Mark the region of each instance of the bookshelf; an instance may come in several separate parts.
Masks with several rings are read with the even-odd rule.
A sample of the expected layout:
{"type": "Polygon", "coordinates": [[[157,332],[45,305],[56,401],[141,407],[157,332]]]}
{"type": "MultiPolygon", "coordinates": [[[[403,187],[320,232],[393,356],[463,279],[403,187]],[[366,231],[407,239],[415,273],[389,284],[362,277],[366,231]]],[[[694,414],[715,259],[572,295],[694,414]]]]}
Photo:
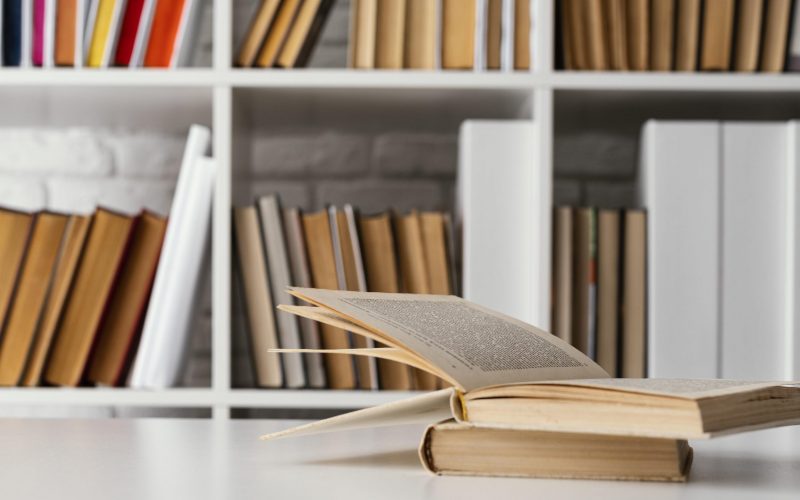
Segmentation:
{"type": "MultiPolygon", "coordinates": [[[[554,71],[553,1],[535,1],[534,71],[527,73],[493,73],[397,71],[354,71],[343,69],[262,70],[231,67],[234,31],[232,2],[216,0],[213,7],[213,62],[211,67],[170,70],[13,69],[0,67],[0,104],[30,95],[78,98],[81,114],[71,118],[67,110],[54,114],[49,104],[31,112],[21,105],[0,117],[1,125],[118,125],[127,118],[123,110],[138,107],[134,127],[185,129],[193,120],[213,127],[212,149],[218,164],[212,223],[211,305],[212,309],[211,378],[210,387],[155,390],[77,388],[0,389],[0,405],[112,406],[211,409],[215,418],[229,418],[231,408],[293,409],[353,409],[400,399],[409,393],[388,392],[236,389],[231,382],[231,268],[232,258],[230,208],[234,198],[234,180],[249,163],[238,147],[252,128],[271,129],[270,117],[259,121],[251,110],[255,104],[284,102],[279,110],[296,126],[334,113],[335,107],[327,110],[325,102],[342,101],[362,114],[379,99],[385,103],[377,110],[391,123],[412,112],[447,115],[437,126],[455,132],[459,120],[472,117],[531,118],[538,122],[536,142],[540,145],[536,165],[544,182],[530,190],[545,210],[536,235],[545,251],[537,264],[541,277],[550,275],[550,208],[552,204],[554,148],[561,120],[579,121],[587,114],[593,117],[587,127],[599,127],[605,113],[616,106],[634,111],[622,121],[627,125],[666,108],[674,99],[681,103],[676,116],[697,117],[692,103],[708,100],[716,104],[706,118],[734,115],[740,118],[800,116],[800,74],[609,73],[554,71]],[[176,115],[162,110],[180,109],[176,115]],[[764,104],[764,112],[752,111],[764,104]],[[115,104],[130,99],[129,105],[115,104]]],[[[549,278],[537,284],[543,297],[549,295],[549,278]]],[[[549,304],[540,304],[540,315],[548,324],[549,304]]],[[[345,119],[330,118],[332,125],[349,126],[345,119]]]]}

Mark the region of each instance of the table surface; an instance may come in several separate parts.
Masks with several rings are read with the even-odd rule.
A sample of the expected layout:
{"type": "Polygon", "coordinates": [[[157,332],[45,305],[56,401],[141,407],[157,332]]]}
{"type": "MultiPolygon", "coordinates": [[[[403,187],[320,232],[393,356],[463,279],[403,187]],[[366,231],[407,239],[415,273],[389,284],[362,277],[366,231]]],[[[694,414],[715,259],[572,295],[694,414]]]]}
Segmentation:
{"type": "Polygon", "coordinates": [[[713,498],[737,499],[800,498],[800,427],[777,429],[692,443],[696,451],[693,469],[688,484],[450,477],[433,477],[422,470],[415,452],[423,428],[411,426],[353,431],[267,442],[257,440],[258,435],[297,424],[292,421],[242,420],[225,421],[166,419],[135,419],[127,420],[0,420],[0,498],[118,499],[203,498],[225,499],[342,498],[349,499],[435,498],[452,499],[551,498],[680,499],[713,498]]]}

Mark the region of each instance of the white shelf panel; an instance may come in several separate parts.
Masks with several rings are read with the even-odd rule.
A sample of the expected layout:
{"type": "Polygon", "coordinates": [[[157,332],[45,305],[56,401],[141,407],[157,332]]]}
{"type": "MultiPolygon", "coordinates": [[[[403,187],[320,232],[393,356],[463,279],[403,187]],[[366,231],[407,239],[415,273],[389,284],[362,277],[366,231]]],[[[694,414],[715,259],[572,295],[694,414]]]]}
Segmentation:
{"type": "Polygon", "coordinates": [[[673,91],[722,91],[767,92],[781,91],[800,92],[800,73],[768,74],[712,73],[639,72],[592,72],[558,71],[548,75],[545,79],[548,85],[557,90],[575,89],[580,90],[650,90],[673,91]]]}
{"type": "Polygon", "coordinates": [[[409,398],[422,392],[394,391],[352,391],[330,390],[279,390],[233,389],[227,394],[228,406],[236,408],[280,408],[303,409],[354,409],[368,407],[409,398]]]}
{"type": "Polygon", "coordinates": [[[68,86],[84,86],[89,87],[100,86],[141,87],[208,87],[227,84],[225,73],[205,68],[172,70],[164,69],[141,69],[131,70],[123,68],[97,69],[79,69],[67,68],[45,69],[30,69],[0,68],[0,88],[7,86],[26,86],[30,85],[55,87],[68,86]]]}

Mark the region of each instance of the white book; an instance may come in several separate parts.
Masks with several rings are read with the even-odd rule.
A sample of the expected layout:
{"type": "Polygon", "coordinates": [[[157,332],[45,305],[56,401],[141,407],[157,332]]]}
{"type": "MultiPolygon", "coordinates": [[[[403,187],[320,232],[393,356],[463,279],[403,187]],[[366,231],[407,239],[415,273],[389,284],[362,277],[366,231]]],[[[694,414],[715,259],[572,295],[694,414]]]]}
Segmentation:
{"type": "Polygon", "coordinates": [[[105,45],[103,55],[101,67],[106,68],[113,65],[113,60],[115,55],[121,29],[122,20],[125,10],[127,0],[116,0],[114,6],[105,45]]]}
{"type": "Polygon", "coordinates": [[[196,47],[197,40],[197,36],[199,32],[198,24],[201,17],[199,13],[203,4],[203,0],[185,0],[178,31],[175,38],[170,63],[170,68],[183,67],[190,66],[193,54],[196,47]]]}
{"type": "Polygon", "coordinates": [[[539,283],[550,278],[540,265],[543,249],[538,237],[546,213],[548,218],[553,207],[542,205],[539,193],[543,182],[548,182],[536,167],[536,124],[530,121],[468,120],[461,124],[459,140],[459,159],[457,205],[457,226],[461,227],[463,256],[463,292],[465,298],[532,324],[541,326],[546,320],[546,312],[549,307],[549,297],[541,297],[539,283]]]}
{"type": "Polygon", "coordinates": [[[797,317],[800,312],[800,280],[797,275],[800,270],[800,227],[800,174],[797,169],[800,165],[800,121],[790,121],[787,125],[787,194],[787,205],[786,230],[788,243],[786,254],[786,267],[788,279],[786,284],[785,299],[786,326],[784,358],[783,362],[785,371],[783,378],[790,380],[800,380],[800,339],[798,331],[800,324],[797,317]]]}
{"type": "Polygon", "coordinates": [[[150,36],[150,32],[155,11],[156,0],[145,0],[143,6],[141,15],[134,43],[134,45],[129,67],[133,68],[142,67],[150,36]]]}
{"type": "Polygon", "coordinates": [[[717,378],[720,374],[718,356],[720,328],[719,319],[719,234],[721,227],[720,200],[720,123],[714,122],[649,121],[644,127],[642,135],[640,173],[640,188],[641,202],[647,211],[648,285],[648,346],[648,376],[664,378],[717,378]]]}
{"type": "Polygon", "coordinates": [[[90,47],[92,43],[97,17],[100,0],[87,0],[89,3],[83,34],[83,43],[81,59],[81,65],[85,66],[88,60],[90,47]]]}
{"type": "Polygon", "coordinates": [[[76,16],[75,43],[74,64],[76,68],[81,68],[85,65],[86,56],[85,47],[87,47],[85,35],[87,30],[89,13],[90,13],[90,0],[76,0],[76,16]]]}
{"type": "Polygon", "coordinates": [[[53,68],[55,65],[55,59],[54,55],[55,51],[55,29],[56,7],[56,0],[46,0],[44,13],[45,17],[44,21],[43,46],[43,66],[46,68],[53,68]]]}
{"type": "Polygon", "coordinates": [[[142,333],[139,347],[128,384],[135,388],[160,388],[174,386],[179,379],[182,362],[186,352],[189,338],[189,329],[209,231],[215,171],[214,160],[204,157],[210,143],[210,129],[194,124],[190,129],[173,200],[170,215],[142,333]]]}
{"type": "Polygon", "coordinates": [[[23,0],[22,5],[21,25],[20,58],[20,67],[32,67],[32,51],[33,29],[33,0],[23,0]]]}
{"type": "MultiPolygon", "coordinates": [[[[282,224],[280,207],[276,195],[259,197],[257,204],[265,250],[270,286],[274,305],[285,304],[293,304],[292,296],[287,291],[291,284],[290,268],[282,224]]],[[[276,320],[280,347],[287,349],[301,349],[300,334],[297,319],[294,315],[276,311],[276,320]]],[[[281,358],[287,388],[301,388],[306,386],[306,380],[302,357],[301,353],[282,353],[281,358]]]]}
{"type": "Polygon", "coordinates": [[[503,0],[502,6],[501,43],[501,71],[510,72],[514,70],[514,43],[515,21],[515,9],[514,0],[503,0]]]}
{"type": "Polygon", "coordinates": [[[488,0],[475,0],[476,14],[475,19],[474,52],[473,71],[478,72],[482,72],[486,70],[487,64],[486,60],[488,35],[487,34],[488,0]]]}

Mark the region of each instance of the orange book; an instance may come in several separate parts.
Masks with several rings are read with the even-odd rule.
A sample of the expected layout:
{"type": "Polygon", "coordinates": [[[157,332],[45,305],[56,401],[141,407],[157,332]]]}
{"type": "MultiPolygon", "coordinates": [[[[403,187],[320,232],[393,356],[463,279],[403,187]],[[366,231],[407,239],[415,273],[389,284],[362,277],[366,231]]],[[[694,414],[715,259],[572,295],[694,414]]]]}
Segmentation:
{"type": "Polygon", "coordinates": [[[55,64],[59,66],[73,66],[75,57],[76,19],[77,5],[77,0],[61,0],[57,3],[55,33],[55,49],[54,54],[55,60],[55,64]]]}
{"type": "Polygon", "coordinates": [[[156,6],[144,61],[144,67],[164,68],[169,67],[176,38],[179,28],[184,7],[185,0],[159,0],[156,6]]]}

